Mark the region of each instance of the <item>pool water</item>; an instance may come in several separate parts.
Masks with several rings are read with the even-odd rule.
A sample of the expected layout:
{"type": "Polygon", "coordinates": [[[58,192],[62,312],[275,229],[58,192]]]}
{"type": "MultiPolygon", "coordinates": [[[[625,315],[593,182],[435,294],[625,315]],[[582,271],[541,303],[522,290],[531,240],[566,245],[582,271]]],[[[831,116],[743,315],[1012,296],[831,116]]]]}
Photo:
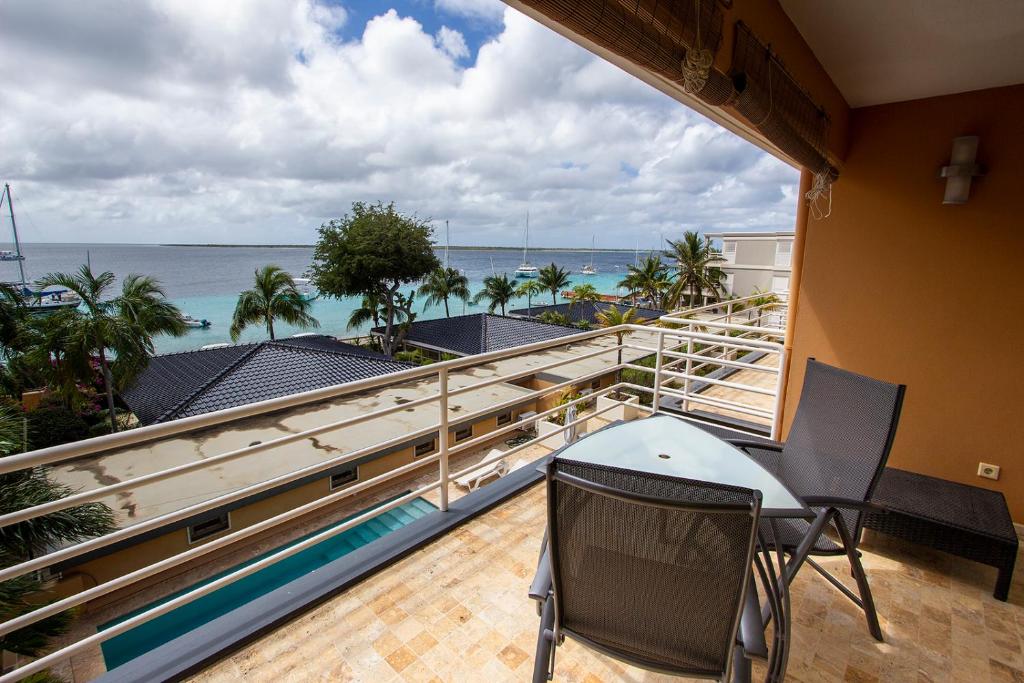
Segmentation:
{"type": "MultiPolygon", "coordinates": [[[[102,643],[102,650],[106,666],[110,670],[294,580],[323,566],[436,510],[434,505],[422,498],[417,498],[226,586],[102,643]]],[[[320,531],[312,533],[225,570],[189,587],[150,603],[118,618],[100,625],[99,630],[104,630],[194,589],[251,564],[271,554],[300,542],[320,531]]],[[[363,512],[359,512],[325,528],[333,528],[363,512]]]]}

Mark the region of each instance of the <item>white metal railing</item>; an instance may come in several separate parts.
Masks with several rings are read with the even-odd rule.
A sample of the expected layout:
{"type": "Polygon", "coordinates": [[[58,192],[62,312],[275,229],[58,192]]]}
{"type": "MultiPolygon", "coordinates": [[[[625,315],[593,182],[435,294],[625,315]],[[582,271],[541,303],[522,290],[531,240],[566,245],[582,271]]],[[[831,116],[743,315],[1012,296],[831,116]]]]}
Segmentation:
{"type": "Polygon", "coordinates": [[[155,517],[103,536],[58,549],[0,570],[0,581],[26,575],[240,500],[436,432],[439,440],[437,452],[284,512],[43,606],[0,624],[0,636],[110,594],[378,486],[437,466],[437,478],[382,506],[376,507],[107,629],[71,643],[0,677],[0,683],[12,682],[57,663],[364,522],[414,498],[437,491],[442,512],[448,510],[450,486],[455,480],[602,415],[617,404],[581,413],[574,421],[451,473],[450,457],[464,455],[524,426],[514,422],[454,445],[449,440],[451,425],[469,423],[495,411],[533,404],[615,372],[617,378],[610,386],[540,411],[530,420],[541,420],[616,392],[628,392],[651,397],[639,407],[649,415],[670,408],[663,400],[676,401],[686,411],[692,403],[705,412],[744,417],[773,425],[778,406],[785,352],[775,327],[736,324],[728,320],[695,320],[676,313],[662,317],[662,327],[624,325],[411,369],[383,376],[0,459],[0,473],[54,465],[160,440],[186,436],[197,429],[220,424],[234,424],[249,417],[369,392],[419,385],[427,393],[418,398],[99,487],[0,516],[0,528],[208,468],[217,467],[276,448],[413,409],[437,405],[437,420],[412,430],[403,428],[379,441],[155,517]],[[513,397],[467,413],[451,414],[449,398],[520,379],[562,367],[563,381],[538,390],[519,390],[513,397]],[[537,365],[501,368],[503,362],[549,352],[563,352],[537,365]],[[572,364],[595,359],[602,361],[585,369],[571,368],[572,364]],[[654,358],[653,368],[639,362],[647,356],[654,358]],[[633,370],[629,378],[618,374],[633,370]]]}

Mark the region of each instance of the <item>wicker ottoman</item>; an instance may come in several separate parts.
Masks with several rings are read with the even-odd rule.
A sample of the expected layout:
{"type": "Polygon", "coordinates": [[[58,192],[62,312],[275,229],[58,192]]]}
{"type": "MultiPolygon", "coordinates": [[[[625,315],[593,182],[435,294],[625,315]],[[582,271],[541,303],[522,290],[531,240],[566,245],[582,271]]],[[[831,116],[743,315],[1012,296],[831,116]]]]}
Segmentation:
{"type": "Polygon", "coordinates": [[[1001,493],[892,468],[885,468],[871,501],[887,509],[886,513],[866,514],[865,527],[997,568],[999,573],[993,596],[1002,601],[1007,600],[1018,548],[1018,540],[1005,499],[1001,493]]]}

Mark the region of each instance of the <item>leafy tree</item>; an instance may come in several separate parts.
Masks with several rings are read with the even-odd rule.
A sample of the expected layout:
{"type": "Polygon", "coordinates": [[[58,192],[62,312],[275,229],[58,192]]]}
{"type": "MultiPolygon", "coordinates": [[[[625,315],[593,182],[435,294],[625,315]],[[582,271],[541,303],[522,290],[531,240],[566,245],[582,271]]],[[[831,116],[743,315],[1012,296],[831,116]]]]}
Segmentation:
{"type": "Polygon", "coordinates": [[[653,306],[664,306],[664,295],[671,285],[671,280],[668,274],[668,269],[657,255],[649,255],[642,260],[638,266],[629,266],[627,276],[618,284],[638,293],[651,300],[653,306]]]}
{"type": "Polygon", "coordinates": [[[538,272],[538,281],[543,290],[551,292],[553,305],[557,304],[557,296],[558,292],[566,288],[570,282],[570,273],[564,269],[557,266],[553,261],[550,265],[540,268],[538,272]]]}
{"type": "Polygon", "coordinates": [[[85,311],[69,311],[57,320],[60,325],[58,351],[80,371],[85,360],[97,355],[104,390],[106,395],[112,432],[117,431],[116,414],[114,404],[115,383],[120,387],[125,386],[144,368],[154,351],[153,337],[158,334],[183,335],[187,330],[179,310],[167,300],[158,282],[153,278],[132,274],[123,280],[121,294],[113,299],[104,298],[116,280],[114,274],[108,271],[96,276],[86,264],[76,273],[50,273],[39,280],[38,287],[59,286],[74,292],[81,298],[85,311]],[[113,371],[107,352],[112,352],[116,359],[113,371]]]}
{"type": "Polygon", "coordinates": [[[516,297],[526,296],[528,301],[528,316],[532,316],[532,297],[538,295],[545,290],[542,286],[536,279],[526,279],[516,287],[516,297]]]}
{"type": "Polygon", "coordinates": [[[483,300],[489,300],[488,310],[493,313],[495,309],[500,307],[501,315],[506,315],[506,306],[516,295],[516,285],[505,272],[500,276],[495,275],[486,277],[483,282],[484,289],[479,292],[474,299],[477,303],[483,300]]]}
{"type": "Polygon", "coordinates": [[[723,292],[722,281],[726,275],[715,264],[724,261],[718,251],[712,247],[710,238],[703,237],[696,231],[686,231],[680,241],[667,240],[670,248],[664,252],[665,257],[676,261],[678,271],[669,298],[670,305],[674,307],[679,305],[684,291],[689,290],[689,307],[700,306],[703,291],[709,290],[718,295],[723,292]]]}
{"type": "Polygon", "coordinates": [[[449,298],[455,298],[466,302],[471,297],[468,278],[455,268],[447,267],[439,267],[430,273],[419,288],[418,293],[422,296],[427,296],[426,303],[432,306],[438,305],[443,302],[445,310],[446,317],[450,317],[449,306],[449,298]]]}
{"type": "Polygon", "coordinates": [[[297,288],[291,275],[277,265],[267,265],[254,271],[254,288],[242,292],[239,296],[233,316],[230,332],[233,341],[237,341],[242,331],[250,325],[260,324],[264,325],[271,340],[275,340],[274,319],[280,319],[289,324],[304,328],[319,327],[319,323],[310,313],[313,304],[304,298],[297,288]]]}
{"type": "MultiPolygon", "coordinates": [[[[630,308],[624,311],[620,309],[616,306],[612,305],[599,312],[595,317],[599,326],[603,328],[610,328],[622,325],[636,324],[640,322],[639,317],[635,308],[630,308]]],[[[616,332],[618,348],[617,353],[617,364],[621,365],[622,361],[622,346],[624,337],[632,333],[628,329],[616,332]]],[[[621,375],[621,371],[618,371],[617,376],[621,375]]],[[[618,376],[616,382],[619,382],[618,376]]]]}
{"type": "MultiPolygon", "coordinates": [[[[22,522],[0,529],[0,566],[8,567],[44,553],[50,548],[109,533],[116,528],[112,510],[101,503],[90,503],[22,522]]],[[[0,514],[5,514],[72,495],[72,490],[49,479],[41,467],[0,474],[0,514]]],[[[73,617],[72,612],[64,612],[0,637],[0,649],[29,657],[38,657],[44,652],[50,639],[66,633],[73,617]]],[[[44,586],[34,573],[0,582],[0,621],[6,621],[41,607],[38,595],[44,586]]],[[[21,418],[12,408],[0,408],[0,455],[9,455],[20,450],[21,418]]]]}
{"type": "Polygon", "coordinates": [[[383,352],[390,355],[399,348],[412,319],[413,293],[405,296],[400,292],[401,286],[420,281],[442,265],[433,251],[432,229],[426,221],[399,213],[392,204],[367,204],[358,201],[352,205],[351,213],[322,225],[312,264],[313,281],[322,294],[337,298],[349,296],[372,296],[383,305],[384,334],[381,339],[383,352]],[[397,324],[402,315],[406,323],[397,324]]]}

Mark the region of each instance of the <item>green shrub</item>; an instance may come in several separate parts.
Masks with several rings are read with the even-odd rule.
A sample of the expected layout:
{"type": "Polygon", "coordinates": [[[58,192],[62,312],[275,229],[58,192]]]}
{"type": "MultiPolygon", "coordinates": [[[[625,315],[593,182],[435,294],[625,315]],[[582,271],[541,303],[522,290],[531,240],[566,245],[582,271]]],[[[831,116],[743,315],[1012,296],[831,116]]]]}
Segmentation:
{"type": "Polygon", "coordinates": [[[36,409],[28,412],[24,415],[28,421],[28,439],[30,449],[34,450],[81,440],[89,437],[90,433],[89,425],[81,416],[70,409],[58,404],[45,404],[36,409]]]}

